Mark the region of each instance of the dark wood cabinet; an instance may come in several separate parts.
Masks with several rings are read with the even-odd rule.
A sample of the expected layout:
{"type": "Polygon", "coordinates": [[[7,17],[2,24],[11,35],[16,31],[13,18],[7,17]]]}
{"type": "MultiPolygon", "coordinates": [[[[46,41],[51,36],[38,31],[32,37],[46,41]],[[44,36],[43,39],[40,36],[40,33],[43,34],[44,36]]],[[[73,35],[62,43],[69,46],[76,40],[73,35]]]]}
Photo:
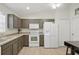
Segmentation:
{"type": "Polygon", "coordinates": [[[18,19],[14,14],[13,17],[13,28],[18,28],[18,19]]]}
{"type": "Polygon", "coordinates": [[[22,48],[22,44],[21,39],[22,41],[21,36],[18,40],[18,50],[19,52],[22,48]]]}
{"type": "MultiPolygon", "coordinates": [[[[24,35],[22,36],[17,38],[11,41],[6,43],[6,44],[1,45],[1,54],[4,55],[14,55],[18,54],[21,49],[25,46],[29,46],[29,35],[24,35]]],[[[44,46],[44,35],[40,35],[39,39],[40,37],[40,41],[38,42],[40,42],[40,46],[44,46]]]]}
{"type": "Polygon", "coordinates": [[[35,23],[34,24],[36,23],[39,24],[39,28],[42,29],[43,27],[44,20],[42,19],[21,19],[22,28],[29,28],[29,24],[31,23],[35,23]]]}
{"type": "Polygon", "coordinates": [[[29,21],[25,19],[22,19],[21,22],[21,27],[24,28],[29,28],[29,21]]]}
{"type": "Polygon", "coordinates": [[[18,54],[21,49],[22,49],[24,44],[23,41],[23,36],[22,36],[20,37],[19,37],[5,44],[1,45],[1,54],[4,55],[14,55],[18,54]]]}
{"type": "Polygon", "coordinates": [[[24,46],[29,46],[29,35],[25,35],[23,36],[24,42],[24,46]]]}
{"type": "Polygon", "coordinates": [[[44,35],[40,35],[40,40],[39,38],[40,42],[39,40],[40,43],[40,46],[44,46],[44,35]]]}
{"type": "Polygon", "coordinates": [[[10,42],[8,43],[7,43],[2,46],[1,47],[1,54],[4,55],[12,55],[12,43],[10,42]]]}
{"type": "Polygon", "coordinates": [[[12,55],[12,48],[13,47],[9,46],[3,51],[2,50],[2,55],[12,55]]]}
{"type": "Polygon", "coordinates": [[[7,24],[8,28],[20,28],[21,26],[21,19],[18,17],[12,14],[8,14],[7,20],[7,24]]]}
{"type": "Polygon", "coordinates": [[[12,54],[14,55],[18,54],[18,42],[17,44],[18,40],[16,39],[11,43],[13,43],[12,46],[12,54]]]}
{"type": "Polygon", "coordinates": [[[20,19],[16,16],[14,15],[13,23],[13,27],[16,28],[21,28],[21,19],[20,19]]]}

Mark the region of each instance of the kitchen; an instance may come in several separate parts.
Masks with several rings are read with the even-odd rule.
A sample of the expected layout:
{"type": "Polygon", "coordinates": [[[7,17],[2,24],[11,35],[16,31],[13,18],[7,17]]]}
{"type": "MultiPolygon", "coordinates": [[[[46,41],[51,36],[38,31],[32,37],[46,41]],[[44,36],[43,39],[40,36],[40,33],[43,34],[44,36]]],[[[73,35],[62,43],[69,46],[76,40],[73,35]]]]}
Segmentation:
{"type": "MultiPolygon", "coordinates": [[[[78,19],[79,19],[78,15],[75,14],[75,9],[78,9],[79,6],[79,4],[67,3],[58,4],[56,3],[50,4],[52,3],[33,3],[35,4],[31,3],[0,3],[0,19],[3,19],[1,20],[0,21],[0,47],[1,45],[0,49],[1,55],[18,55],[16,54],[25,55],[29,55],[27,54],[34,55],[34,54],[37,55],[45,54],[48,55],[65,55],[66,53],[66,47],[64,45],[64,41],[79,41],[78,38],[79,38],[78,33],[78,29],[79,31],[78,26],[79,28],[78,19]],[[42,9],[41,7],[42,5],[42,9]],[[75,36],[74,34],[75,32],[75,36]],[[34,49],[35,51],[33,51],[34,49]],[[35,53],[36,51],[36,54],[35,53]]],[[[79,10],[77,11],[78,12],[79,10]]]]}

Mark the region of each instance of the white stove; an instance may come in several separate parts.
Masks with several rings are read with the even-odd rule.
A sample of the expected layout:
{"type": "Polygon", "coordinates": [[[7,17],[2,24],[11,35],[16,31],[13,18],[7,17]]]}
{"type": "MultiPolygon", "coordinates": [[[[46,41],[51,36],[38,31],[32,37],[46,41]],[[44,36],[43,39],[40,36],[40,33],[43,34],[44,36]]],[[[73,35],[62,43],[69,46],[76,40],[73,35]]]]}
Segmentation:
{"type": "Polygon", "coordinates": [[[39,47],[39,24],[29,24],[29,28],[30,32],[29,37],[29,47],[39,47]]]}

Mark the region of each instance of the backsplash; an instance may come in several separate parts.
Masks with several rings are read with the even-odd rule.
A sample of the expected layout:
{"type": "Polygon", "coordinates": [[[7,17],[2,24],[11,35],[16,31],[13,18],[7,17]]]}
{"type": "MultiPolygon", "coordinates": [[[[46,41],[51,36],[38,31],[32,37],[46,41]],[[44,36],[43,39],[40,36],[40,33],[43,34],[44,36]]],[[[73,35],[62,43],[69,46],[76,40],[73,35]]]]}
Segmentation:
{"type": "MultiPolygon", "coordinates": [[[[21,31],[22,32],[29,32],[31,30],[22,28],[21,31]]],[[[39,32],[43,32],[43,29],[39,29],[39,32]]]]}
{"type": "MultiPolygon", "coordinates": [[[[23,33],[29,33],[30,31],[31,30],[27,29],[22,28],[21,31],[23,33]]],[[[39,29],[39,32],[42,36],[43,34],[43,29],[39,29]]]]}
{"type": "MultiPolygon", "coordinates": [[[[2,37],[8,35],[14,34],[18,33],[18,30],[16,29],[8,29],[6,32],[0,33],[0,37],[2,37]]],[[[29,32],[29,29],[23,29],[22,27],[21,31],[22,33],[26,33],[29,32]]],[[[43,34],[43,29],[39,29],[39,32],[43,34]]]]}
{"type": "Polygon", "coordinates": [[[0,33],[0,37],[4,37],[3,36],[14,34],[19,32],[18,31],[17,29],[9,29],[7,30],[5,31],[7,32],[0,33]]]}

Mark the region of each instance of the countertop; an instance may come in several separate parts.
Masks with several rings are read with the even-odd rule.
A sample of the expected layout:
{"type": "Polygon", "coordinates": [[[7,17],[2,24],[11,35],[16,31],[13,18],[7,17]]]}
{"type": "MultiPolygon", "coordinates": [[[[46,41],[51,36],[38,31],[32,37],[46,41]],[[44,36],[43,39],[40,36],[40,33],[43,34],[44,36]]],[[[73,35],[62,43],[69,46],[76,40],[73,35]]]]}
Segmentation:
{"type": "Polygon", "coordinates": [[[25,34],[14,34],[16,35],[7,36],[0,38],[0,46],[6,43],[15,39],[24,35],[25,34]]]}
{"type": "Polygon", "coordinates": [[[6,43],[15,39],[24,35],[28,35],[26,34],[16,34],[12,35],[3,37],[0,38],[0,56],[1,54],[1,45],[6,44],[6,43]]]}
{"type": "MultiPolygon", "coordinates": [[[[27,32],[22,32],[19,34],[15,34],[3,37],[0,37],[0,56],[1,54],[1,45],[6,44],[6,43],[15,39],[24,35],[29,35],[31,33],[27,32]]],[[[40,30],[39,35],[44,35],[43,32],[42,33],[40,30]]]]}
{"type": "MultiPolygon", "coordinates": [[[[1,37],[0,40],[0,46],[6,43],[15,39],[24,35],[29,35],[29,32],[26,33],[25,31],[23,34],[23,32],[19,34],[10,35],[10,36],[1,37]]],[[[44,34],[40,32],[39,35],[43,35],[44,34]]]]}

